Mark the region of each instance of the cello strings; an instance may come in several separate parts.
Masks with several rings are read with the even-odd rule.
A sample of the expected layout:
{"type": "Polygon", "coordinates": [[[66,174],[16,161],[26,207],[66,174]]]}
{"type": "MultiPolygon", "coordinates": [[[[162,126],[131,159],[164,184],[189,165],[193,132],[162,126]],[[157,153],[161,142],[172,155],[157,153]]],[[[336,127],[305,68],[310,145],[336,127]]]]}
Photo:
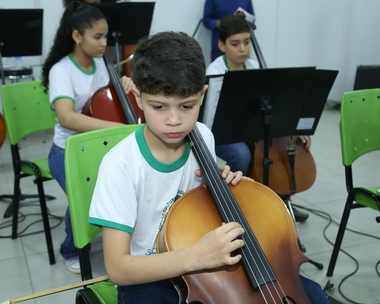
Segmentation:
{"type": "MultiPolygon", "coordinates": [[[[242,239],[245,237],[249,239],[249,242],[245,242],[245,248],[248,252],[248,254],[255,265],[264,284],[267,288],[273,301],[275,300],[260,267],[259,267],[258,262],[262,265],[267,276],[276,277],[266,258],[251,229],[237,203],[233,195],[225,182],[221,177],[219,169],[203,140],[196,126],[193,130],[189,135],[196,158],[204,172],[203,173],[209,187],[214,196],[214,199],[218,200],[221,213],[223,218],[231,221],[235,221],[241,224],[245,230],[251,232],[250,234],[246,232],[242,239]],[[252,251],[256,253],[259,261],[256,260],[252,251]],[[253,246],[253,250],[249,246],[251,243],[253,246]],[[230,219],[228,218],[228,214],[232,215],[230,219]],[[229,212],[225,212],[227,208],[229,212]]],[[[258,279],[256,276],[251,264],[244,253],[245,250],[242,250],[242,254],[246,259],[246,267],[248,267],[264,299],[266,299],[258,279]]],[[[281,286],[277,281],[281,291],[277,290],[277,284],[272,283],[278,297],[281,300],[280,292],[283,294],[283,299],[287,301],[285,294],[281,286]]]]}
{"type": "MultiPolygon", "coordinates": [[[[209,186],[212,192],[216,195],[216,199],[220,202],[221,211],[223,214],[225,219],[232,221],[234,220],[241,223],[247,227],[247,223],[246,223],[245,219],[238,216],[233,216],[233,212],[232,212],[230,207],[234,207],[234,213],[238,215],[236,208],[237,206],[232,203],[228,204],[227,198],[233,202],[233,197],[231,193],[223,180],[220,175],[220,171],[216,165],[212,166],[210,165],[216,163],[212,157],[210,161],[200,159],[202,163],[205,168],[205,176],[209,181],[209,186]],[[228,215],[225,209],[229,210],[232,215],[232,219],[228,219],[228,215]],[[213,174],[209,174],[209,172],[213,171],[215,172],[213,174]],[[236,218],[239,217],[239,219],[236,218]]],[[[199,151],[206,159],[207,153],[199,151]]],[[[251,243],[255,240],[250,239],[251,243]]],[[[248,233],[247,237],[250,238],[250,236],[248,233]]],[[[198,147],[202,147],[199,144],[198,147]]]]}
{"type": "MultiPolygon", "coordinates": [[[[220,180],[221,182],[223,178],[220,178],[220,172],[216,165],[212,167],[211,168],[211,164],[215,163],[214,159],[210,160],[212,161],[207,161],[200,157],[199,154],[201,154],[205,157],[209,154],[203,152],[199,150],[199,153],[196,150],[195,152],[197,155],[200,162],[201,168],[205,169],[204,170],[205,178],[209,180],[213,177],[213,182],[208,182],[211,191],[215,192],[215,193],[217,197],[213,198],[220,201],[220,197],[218,195],[218,191],[215,191],[214,187],[222,188],[223,189],[225,187],[221,187],[220,180]],[[212,175],[208,173],[212,171],[213,168],[214,174],[212,175]]],[[[261,294],[265,300],[265,297],[258,280],[252,270],[252,267],[248,264],[249,267],[253,276],[253,278],[256,282],[257,286],[259,286],[261,294]]],[[[227,214],[226,213],[225,208],[229,209],[228,205],[223,206],[223,205],[219,206],[223,209],[219,210],[225,215],[225,219],[227,214]]],[[[258,270],[259,268],[254,258],[253,261],[256,265],[258,270]]],[[[252,256],[251,250],[248,247],[248,251],[251,256],[252,256]]],[[[200,149],[202,145],[197,145],[197,148],[200,149]]],[[[246,242],[247,247],[249,243],[246,242]]],[[[227,190],[227,196],[228,194],[229,190],[228,192],[227,190]]],[[[273,297],[272,295],[272,299],[274,300],[273,297]]],[[[235,221],[239,222],[239,220],[235,221]]],[[[223,197],[223,195],[220,196],[223,197]]],[[[243,255],[244,257],[244,252],[243,255]]]]}

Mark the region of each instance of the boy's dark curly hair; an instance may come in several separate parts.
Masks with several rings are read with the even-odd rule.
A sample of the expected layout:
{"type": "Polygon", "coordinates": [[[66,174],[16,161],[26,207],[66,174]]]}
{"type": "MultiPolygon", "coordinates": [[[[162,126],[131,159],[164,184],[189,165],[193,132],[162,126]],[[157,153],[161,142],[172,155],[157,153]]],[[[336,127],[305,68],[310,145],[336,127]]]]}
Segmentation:
{"type": "Polygon", "coordinates": [[[44,86],[48,89],[49,81],[49,72],[54,64],[73,51],[75,44],[75,42],[72,37],[72,31],[77,30],[82,36],[85,32],[85,30],[93,27],[94,22],[102,19],[106,19],[102,12],[99,9],[92,5],[84,4],[78,1],[73,1],[66,9],[61,19],[60,24],[55,37],[53,45],[46,59],[42,69],[42,81],[44,86]]]}
{"type": "Polygon", "coordinates": [[[132,60],[130,65],[135,83],[140,92],[150,94],[163,94],[169,96],[189,97],[201,91],[205,83],[205,63],[201,47],[196,40],[184,33],[180,32],[161,32],[154,35],[140,39],[132,60]]]}
{"type": "MultiPolygon", "coordinates": [[[[63,6],[66,8],[74,1],[76,0],[63,0],[63,6]]],[[[111,2],[113,3],[117,1],[118,0],[104,0],[100,2],[111,2]]],[[[85,2],[84,2],[83,0],[80,2],[87,3],[85,2]]]]}
{"type": "Polygon", "coordinates": [[[231,15],[224,17],[220,22],[219,32],[220,36],[220,40],[224,43],[226,42],[227,38],[235,34],[250,32],[252,28],[249,22],[243,17],[236,15],[231,15]]]}

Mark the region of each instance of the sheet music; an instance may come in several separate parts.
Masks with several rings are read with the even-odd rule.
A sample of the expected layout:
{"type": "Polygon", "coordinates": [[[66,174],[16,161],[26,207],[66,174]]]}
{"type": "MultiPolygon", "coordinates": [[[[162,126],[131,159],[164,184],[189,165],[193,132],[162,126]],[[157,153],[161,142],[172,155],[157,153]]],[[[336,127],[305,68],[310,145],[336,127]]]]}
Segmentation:
{"type": "Polygon", "coordinates": [[[315,118],[311,117],[309,118],[300,118],[300,119],[298,123],[296,131],[297,130],[311,130],[313,127],[315,120],[315,118]]]}
{"type": "Polygon", "coordinates": [[[222,74],[221,76],[215,77],[210,77],[208,85],[209,85],[206,97],[205,104],[204,113],[202,118],[202,122],[207,125],[207,126],[211,131],[213,124],[217,106],[219,101],[219,98],[224,77],[222,74]]]}
{"type": "Polygon", "coordinates": [[[239,7],[235,12],[234,14],[236,15],[239,11],[244,13],[245,14],[245,18],[249,23],[253,23],[255,20],[255,15],[250,14],[250,13],[243,9],[244,8],[239,7]]]}

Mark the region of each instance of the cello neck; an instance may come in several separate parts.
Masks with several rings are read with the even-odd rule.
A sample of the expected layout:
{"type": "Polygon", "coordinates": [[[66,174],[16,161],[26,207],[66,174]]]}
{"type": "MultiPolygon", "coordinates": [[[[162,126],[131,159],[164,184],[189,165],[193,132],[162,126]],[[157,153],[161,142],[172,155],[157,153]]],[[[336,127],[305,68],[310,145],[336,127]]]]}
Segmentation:
{"type": "Polygon", "coordinates": [[[256,38],[254,34],[254,30],[252,28],[251,30],[251,39],[252,45],[254,50],[261,69],[266,69],[268,68],[259,46],[256,38]]]}
{"type": "Polygon", "coordinates": [[[104,56],[103,57],[107,67],[110,76],[111,82],[114,87],[119,100],[121,106],[128,123],[129,124],[137,124],[138,122],[137,118],[135,114],[132,106],[119,80],[119,78],[113,64],[108,52],[105,52],[104,56]]]}
{"type": "Polygon", "coordinates": [[[188,135],[191,147],[201,169],[203,178],[213,197],[215,203],[224,222],[239,222],[245,230],[245,234],[241,237],[244,241],[245,245],[241,250],[242,258],[242,263],[252,287],[256,288],[267,283],[276,281],[277,279],[265,255],[250,226],[231,191],[222,176],[217,164],[213,158],[196,125],[188,135]]]}

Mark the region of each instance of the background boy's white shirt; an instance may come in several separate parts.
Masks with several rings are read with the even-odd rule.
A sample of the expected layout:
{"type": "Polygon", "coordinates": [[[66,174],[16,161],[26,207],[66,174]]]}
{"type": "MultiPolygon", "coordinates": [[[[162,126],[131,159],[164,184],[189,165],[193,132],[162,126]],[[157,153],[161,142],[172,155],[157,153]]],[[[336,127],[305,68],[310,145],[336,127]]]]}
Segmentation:
{"type": "MultiPolygon", "coordinates": [[[[228,69],[224,60],[223,55],[217,58],[208,66],[206,71],[206,75],[210,76],[215,75],[221,75],[221,77],[214,77],[209,79],[209,87],[204,104],[204,110],[202,120],[202,122],[208,126],[210,130],[212,130],[213,122],[215,117],[216,109],[218,104],[220,92],[222,86],[223,80],[223,76],[228,69]]],[[[246,69],[256,69],[260,68],[259,63],[255,60],[248,58],[245,62],[246,69]]]]}

